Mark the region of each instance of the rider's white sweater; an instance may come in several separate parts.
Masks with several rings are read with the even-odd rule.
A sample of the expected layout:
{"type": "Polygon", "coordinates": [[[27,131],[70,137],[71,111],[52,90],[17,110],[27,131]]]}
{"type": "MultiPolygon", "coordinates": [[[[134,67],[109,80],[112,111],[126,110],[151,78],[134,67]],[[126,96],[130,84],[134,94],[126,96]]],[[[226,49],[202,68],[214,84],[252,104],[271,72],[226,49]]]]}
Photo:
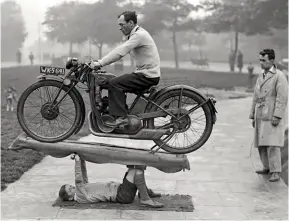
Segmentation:
{"type": "Polygon", "coordinates": [[[76,189],[75,200],[79,203],[93,203],[110,201],[111,202],[115,202],[116,200],[117,191],[120,184],[120,183],[115,182],[101,183],[88,183],[87,173],[86,168],[85,161],[81,160],[75,162],[75,181],[76,189]]]}
{"type": "Polygon", "coordinates": [[[130,53],[134,59],[136,64],[136,68],[135,72],[144,74],[148,78],[155,78],[160,77],[160,59],[158,51],[154,41],[149,33],[144,29],[138,26],[136,26],[131,32],[128,37],[128,40],[124,42],[124,43],[117,47],[109,53],[106,56],[99,60],[99,63],[103,66],[108,65],[120,59],[127,54],[130,53]]]}

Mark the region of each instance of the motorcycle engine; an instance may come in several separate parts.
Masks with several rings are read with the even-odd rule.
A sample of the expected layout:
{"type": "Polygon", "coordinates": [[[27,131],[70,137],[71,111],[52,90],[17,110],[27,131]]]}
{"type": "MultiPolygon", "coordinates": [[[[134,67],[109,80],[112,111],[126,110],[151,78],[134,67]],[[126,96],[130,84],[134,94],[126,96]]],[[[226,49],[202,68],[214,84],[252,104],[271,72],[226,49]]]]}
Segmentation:
{"type": "Polygon", "coordinates": [[[115,129],[116,134],[117,133],[128,134],[136,134],[142,127],[142,123],[141,121],[137,116],[133,115],[128,115],[128,118],[129,124],[121,128],[120,128],[115,129]]]}

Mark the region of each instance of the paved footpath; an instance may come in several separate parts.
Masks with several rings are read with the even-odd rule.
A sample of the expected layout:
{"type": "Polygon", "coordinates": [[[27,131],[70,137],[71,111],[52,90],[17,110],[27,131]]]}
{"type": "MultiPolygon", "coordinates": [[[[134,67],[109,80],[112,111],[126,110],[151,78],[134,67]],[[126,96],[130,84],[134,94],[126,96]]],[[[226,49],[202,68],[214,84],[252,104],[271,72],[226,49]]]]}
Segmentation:
{"type": "MultiPolygon", "coordinates": [[[[148,186],[163,193],[180,194],[188,194],[192,196],[195,208],[194,212],[147,211],[139,210],[135,211],[123,210],[102,210],[92,209],[80,210],[62,209],[52,206],[61,185],[67,183],[73,183],[74,171],[74,163],[69,157],[61,158],[46,157],[40,164],[36,165],[22,176],[20,180],[10,185],[2,194],[2,219],[93,219],[160,219],[164,220],[191,219],[203,220],[207,219],[216,220],[244,220],[281,219],[288,220],[288,189],[284,182],[270,183],[267,176],[257,175],[254,171],[260,164],[256,149],[252,148],[252,158],[250,154],[253,131],[248,115],[251,98],[233,100],[219,101],[216,106],[219,112],[217,123],[209,140],[202,148],[188,155],[191,167],[190,171],[173,174],[165,174],[153,168],[148,168],[146,174],[148,186]]],[[[91,182],[112,180],[117,181],[121,180],[126,168],[115,164],[104,164],[100,165],[88,163],[88,175],[91,182]]],[[[139,141],[122,141],[130,145],[140,145],[139,141]]],[[[87,136],[84,140],[94,140],[94,136],[87,136]]],[[[120,140],[113,140],[109,142],[120,142],[120,140]]]]}

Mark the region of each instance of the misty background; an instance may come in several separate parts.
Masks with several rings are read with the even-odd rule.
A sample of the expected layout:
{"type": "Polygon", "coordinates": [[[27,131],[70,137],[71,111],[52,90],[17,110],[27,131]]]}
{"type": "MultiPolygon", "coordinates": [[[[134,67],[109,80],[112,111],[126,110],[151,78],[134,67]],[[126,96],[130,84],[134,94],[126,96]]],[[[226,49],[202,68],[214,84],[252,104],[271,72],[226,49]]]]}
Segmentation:
{"type": "MultiPolygon", "coordinates": [[[[258,52],[264,48],[275,48],[277,61],[288,57],[288,0],[177,0],[81,0],[77,1],[69,0],[1,0],[1,63],[17,61],[17,51],[21,51],[22,63],[27,63],[30,51],[34,54],[36,63],[50,63],[52,59],[64,57],[70,55],[85,59],[92,57],[96,59],[104,55],[123,40],[123,37],[118,29],[117,20],[117,15],[126,10],[133,10],[137,12],[139,20],[139,24],[151,33],[158,47],[162,62],[177,68],[191,65],[191,59],[196,59],[197,61],[220,62],[229,70],[227,63],[230,52],[236,55],[239,50],[242,52],[244,64],[252,63],[258,66],[258,52]]],[[[125,62],[131,59],[126,55],[125,62]]]]}

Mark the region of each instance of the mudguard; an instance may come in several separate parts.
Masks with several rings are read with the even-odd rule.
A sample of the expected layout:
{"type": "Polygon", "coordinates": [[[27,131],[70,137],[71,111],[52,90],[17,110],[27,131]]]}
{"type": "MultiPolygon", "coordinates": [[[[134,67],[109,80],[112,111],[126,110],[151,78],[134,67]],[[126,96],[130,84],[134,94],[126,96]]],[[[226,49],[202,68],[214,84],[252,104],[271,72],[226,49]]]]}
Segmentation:
{"type": "MultiPolygon", "coordinates": [[[[192,91],[202,97],[203,99],[208,101],[209,108],[210,108],[214,124],[216,120],[216,115],[217,111],[215,107],[214,103],[216,103],[215,99],[212,99],[206,96],[201,92],[195,88],[187,85],[173,85],[171,86],[167,86],[159,90],[157,90],[149,96],[149,99],[153,101],[155,101],[162,95],[169,92],[170,91],[179,90],[183,89],[184,90],[188,90],[192,91]]],[[[145,112],[148,112],[151,108],[153,104],[149,103],[148,103],[145,109],[145,112]]]]}
{"type": "Polygon", "coordinates": [[[38,76],[37,75],[37,79],[43,80],[47,79],[54,80],[61,82],[63,82],[64,78],[62,76],[56,75],[46,74],[42,74],[38,76]]]}
{"type": "MultiPolygon", "coordinates": [[[[77,97],[81,107],[81,119],[80,123],[77,128],[77,129],[74,134],[77,134],[79,132],[83,125],[85,120],[86,111],[85,104],[81,95],[79,91],[74,87],[72,90],[72,92],[76,94],[77,97]]],[[[60,82],[63,82],[64,79],[59,76],[53,75],[42,74],[36,78],[40,80],[38,81],[45,81],[46,79],[53,80],[60,82]]]]}

